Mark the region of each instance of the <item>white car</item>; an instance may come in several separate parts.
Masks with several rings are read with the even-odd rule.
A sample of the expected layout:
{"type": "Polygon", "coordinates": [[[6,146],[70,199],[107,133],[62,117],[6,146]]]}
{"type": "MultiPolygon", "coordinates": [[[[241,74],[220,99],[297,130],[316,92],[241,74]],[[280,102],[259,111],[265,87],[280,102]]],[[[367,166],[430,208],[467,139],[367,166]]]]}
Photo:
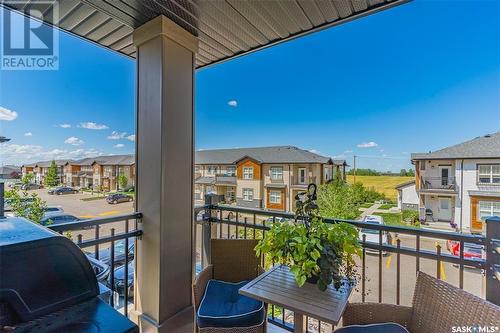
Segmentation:
{"type": "MultiPolygon", "coordinates": [[[[360,241],[362,242],[364,234],[366,237],[366,243],[374,243],[379,244],[379,230],[368,228],[361,228],[359,235],[360,235],[360,241]]],[[[384,225],[384,220],[382,216],[374,215],[367,215],[362,222],[371,224],[384,225]]],[[[386,231],[382,231],[382,245],[388,245],[388,234],[386,231]]],[[[378,253],[378,250],[367,248],[366,251],[373,253],[378,253]]],[[[385,256],[387,253],[386,251],[381,251],[385,256]]]]}

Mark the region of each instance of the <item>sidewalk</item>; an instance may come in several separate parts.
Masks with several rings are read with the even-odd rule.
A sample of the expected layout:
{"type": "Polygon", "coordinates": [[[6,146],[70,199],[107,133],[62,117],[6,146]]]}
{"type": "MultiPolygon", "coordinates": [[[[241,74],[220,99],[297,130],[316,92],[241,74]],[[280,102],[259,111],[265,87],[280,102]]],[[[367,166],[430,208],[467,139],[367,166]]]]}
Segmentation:
{"type": "Polygon", "coordinates": [[[370,207],[365,210],[358,218],[359,221],[363,221],[366,216],[369,215],[373,214],[382,204],[378,203],[375,203],[370,207]]]}

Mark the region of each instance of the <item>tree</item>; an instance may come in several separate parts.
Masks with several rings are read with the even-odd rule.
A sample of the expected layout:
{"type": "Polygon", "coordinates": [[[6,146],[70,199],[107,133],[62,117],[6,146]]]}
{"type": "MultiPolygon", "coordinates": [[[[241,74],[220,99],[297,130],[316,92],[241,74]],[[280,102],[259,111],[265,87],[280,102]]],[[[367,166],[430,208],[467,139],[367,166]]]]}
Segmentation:
{"type": "Polygon", "coordinates": [[[415,175],[415,171],[413,169],[409,169],[407,173],[407,176],[414,177],[415,175]]]}
{"type": "Polygon", "coordinates": [[[407,176],[408,175],[406,169],[401,169],[400,172],[400,176],[407,176]]]}
{"type": "Polygon", "coordinates": [[[45,201],[41,200],[38,195],[34,193],[30,195],[24,190],[21,195],[17,189],[12,190],[7,192],[5,196],[9,198],[8,200],[12,210],[15,216],[19,217],[23,217],[32,221],[39,224],[45,213],[46,205],[45,201]]]}
{"type": "MultiPolygon", "coordinates": [[[[375,170],[371,169],[362,169],[358,168],[357,170],[356,168],[356,175],[361,176],[379,176],[381,173],[375,170]]],[[[354,169],[350,169],[347,174],[350,175],[354,175],[354,169]]]]}
{"type": "Polygon", "coordinates": [[[24,184],[28,184],[32,183],[35,177],[36,176],[32,173],[28,173],[22,177],[21,182],[24,184]]]}
{"type": "Polygon", "coordinates": [[[53,160],[47,172],[45,179],[45,185],[50,186],[55,186],[59,185],[59,181],[57,173],[58,173],[57,166],[54,160],[53,160]]]}
{"type": "Polygon", "coordinates": [[[125,189],[128,184],[128,179],[124,174],[120,174],[118,177],[118,182],[120,189],[125,189]]]}
{"type": "Polygon", "coordinates": [[[345,182],[339,179],[335,179],[331,182],[320,186],[318,192],[318,198],[317,202],[319,207],[320,215],[326,217],[344,219],[355,219],[359,214],[358,207],[360,206],[354,201],[352,187],[345,182]]]}

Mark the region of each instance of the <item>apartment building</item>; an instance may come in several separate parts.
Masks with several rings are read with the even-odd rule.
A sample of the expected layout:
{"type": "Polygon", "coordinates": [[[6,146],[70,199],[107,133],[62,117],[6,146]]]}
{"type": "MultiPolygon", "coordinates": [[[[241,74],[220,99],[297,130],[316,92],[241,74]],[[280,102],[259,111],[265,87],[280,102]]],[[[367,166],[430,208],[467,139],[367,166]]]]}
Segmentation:
{"type": "Polygon", "coordinates": [[[297,193],[305,190],[310,183],[321,184],[325,183],[332,179],[337,172],[344,178],[347,164],[344,160],[335,160],[292,146],[227,149],[197,151],[195,158],[195,198],[196,202],[202,202],[205,194],[214,193],[214,194],[224,195],[226,203],[233,203],[239,206],[253,208],[262,208],[283,211],[293,211],[295,207],[294,197],[297,193]]]}
{"type": "Polygon", "coordinates": [[[119,175],[125,175],[127,179],[127,186],[135,184],[135,159],[134,155],[113,155],[109,156],[104,156],[96,157],[91,165],[93,172],[93,184],[94,188],[98,188],[106,191],[119,190],[119,184],[118,179],[119,175]]]}
{"type": "Polygon", "coordinates": [[[135,159],[134,155],[111,155],[109,156],[102,156],[87,158],[75,161],[71,161],[66,164],[64,168],[65,178],[65,184],[69,186],[73,186],[81,188],[87,188],[100,189],[107,191],[118,190],[119,186],[118,175],[125,175],[127,179],[127,185],[134,185],[135,181],[135,159]]]}
{"type": "Polygon", "coordinates": [[[433,152],[425,153],[415,153],[411,155],[412,162],[415,166],[416,172],[415,184],[419,199],[420,218],[432,221],[454,222],[461,231],[482,232],[484,228],[484,222],[487,216],[500,216],[500,131],[433,152]]]}
{"type": "Polygon", "coordinates": [[[85,158],[79,160],[67,162],[64,167],[65,181],[64,180],[65,185],[80,188],[89,188],[89,189],[93,187],[93,174],[94,174],[92,165],[96,158],[85,158]]]}
{"type": "MultiPolygon", "coordinates": [[[[29,173],[33,173],[35,175],[34,182],[38,184],[44,184],[46,174],[47,174],[48,170],[52,163],[52,160],[48,161],[43,161],[30,164],[22,165],[21,168],[22,174],[23,176],[29,173]]],[[[70,160],[64,159],[66,160],[53,160],[56,164],[57,168],[57,175],[61,183],[65,182],[64,181],[64,167],[70,160]]]]}

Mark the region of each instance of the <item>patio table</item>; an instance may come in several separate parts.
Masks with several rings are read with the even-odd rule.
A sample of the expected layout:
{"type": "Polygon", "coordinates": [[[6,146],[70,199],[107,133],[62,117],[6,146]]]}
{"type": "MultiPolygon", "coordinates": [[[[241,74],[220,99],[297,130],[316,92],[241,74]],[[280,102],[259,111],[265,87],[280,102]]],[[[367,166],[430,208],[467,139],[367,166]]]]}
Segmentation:
{"type": "Polygon", "coordinates": [[[337,325],[346,307],[352,287],[344,286],[337,291],[331,284],[325,292],[319,290],[316,284],[306,283],[301,287],[298,286],[293,275],[287,266],[280,265],[275,267],[251,281],[238,291],[242,295],[282,307],[294,311],[294,332],[298,332],[303,333],[307,332],[306,321],[303,316],[308,316],[333,325],[337,325]]]}

